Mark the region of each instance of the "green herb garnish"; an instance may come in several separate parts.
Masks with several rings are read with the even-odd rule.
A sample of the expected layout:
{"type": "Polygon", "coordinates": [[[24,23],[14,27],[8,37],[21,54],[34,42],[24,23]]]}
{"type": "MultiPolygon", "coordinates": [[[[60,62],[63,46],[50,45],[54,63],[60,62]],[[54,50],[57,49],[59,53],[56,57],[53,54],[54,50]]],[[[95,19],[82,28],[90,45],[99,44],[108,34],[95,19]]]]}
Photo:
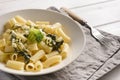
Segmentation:
{"type": "Polygon", "coordinates": [[[48,34],[47,37],[49,37],[49,38],[45,40],[45,42],[48,46],[53,47],[52,51],[59,51],[60,46],[62,45],[64,41],[62,40],[60,41],[56,41],[56,36],[52,34],[48,34]],[[52,39],[49,39],[50,38],[52,39]]]}
{"type": "Polygon", "coordinates": [[[23,56],[25,60],[26,65],[28,62],[29,64],[30,58],[31,56],[25,51],[19,51],[18,54],[19,55],[23,56]]]}

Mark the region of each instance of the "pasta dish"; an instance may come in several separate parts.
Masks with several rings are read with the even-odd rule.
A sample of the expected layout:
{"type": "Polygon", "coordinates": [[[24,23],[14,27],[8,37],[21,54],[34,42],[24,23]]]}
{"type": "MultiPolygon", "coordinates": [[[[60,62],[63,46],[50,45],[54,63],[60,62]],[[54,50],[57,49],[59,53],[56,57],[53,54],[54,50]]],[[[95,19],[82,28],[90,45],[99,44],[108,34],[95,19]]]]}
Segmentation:
{"type": "Polygon", "coordinates": [[[11,68],[16,70],[33,71],[40,71],[43,69],[48,68],[55,65],[59,63],[64,59],[66,58],[69,51],[69,44],[71,40],[69,36],[63,31],[63,27],[61,23],[58,22],[51,25],[49,21],[38,21],[34,22],[30,20],[27,20],[22,17],[18,15],[8,20],[4,27],[4,32],[1,34],[0,39],[0,61],[5,64],[6,67],[11,68]]]}

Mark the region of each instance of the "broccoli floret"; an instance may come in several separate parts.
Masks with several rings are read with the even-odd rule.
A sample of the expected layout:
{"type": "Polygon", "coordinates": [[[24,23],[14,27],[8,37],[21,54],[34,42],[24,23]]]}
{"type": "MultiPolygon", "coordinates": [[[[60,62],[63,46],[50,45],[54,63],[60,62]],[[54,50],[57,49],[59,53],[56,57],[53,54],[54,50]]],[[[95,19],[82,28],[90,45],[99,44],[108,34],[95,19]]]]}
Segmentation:
{"type": "Polygon", "coordinates": [[[32,42],[38,42],[39,44],[40,40],[41,42],[44,36],[43,34],[40,30],[40,29],[31,28],[28,35],[28,40],[32,42]]]}

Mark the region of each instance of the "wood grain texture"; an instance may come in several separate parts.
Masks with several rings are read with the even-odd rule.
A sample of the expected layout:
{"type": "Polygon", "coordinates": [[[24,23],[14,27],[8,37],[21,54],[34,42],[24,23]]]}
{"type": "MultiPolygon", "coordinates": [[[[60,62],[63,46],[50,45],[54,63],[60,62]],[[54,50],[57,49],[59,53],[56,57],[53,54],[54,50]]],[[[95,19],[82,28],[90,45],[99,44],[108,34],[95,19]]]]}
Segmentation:
{"type": "Polygon", "coordinates": [[[120,20],[120,10],[119,12],[120,8],[120,4],[119,6],[120,1],[118,0],[116,1],[111,1],[107,3],[104,3],[90,6],[82,8],[74,9],[73,10],[73,11],[87,21],[90,25],[95,26],[111,22],[118,20],[120,20]]]}
{"type": "Polygon", "coordinates": [[[64,6],[70,8],[78,8],[82,6],[87,6],[96,4],[100,3],[104,3],[105,2],[106,3],[110,1],[114,1],[112,0],[90,0],[92,1],[88,0],[76,0],[78,1],[71,0],[67,1],[69,0],[51,0],[53,1],[49,0],[21,0],[17,1],[19,0],[13,1],[15,0],[9,0],[9,4],[8,1],[4,2],[6,0],[2,0],[1,4],[0,2],[0,7],[1,13],[0,14],[11,11],[21,9],[29,8],[33,8],[44,9],[50,6],[56,6],[57,8],[61,8],[59,7],[64,6]],[[5,4],[2,3],[3,1],[4,3],[5,4]]]}

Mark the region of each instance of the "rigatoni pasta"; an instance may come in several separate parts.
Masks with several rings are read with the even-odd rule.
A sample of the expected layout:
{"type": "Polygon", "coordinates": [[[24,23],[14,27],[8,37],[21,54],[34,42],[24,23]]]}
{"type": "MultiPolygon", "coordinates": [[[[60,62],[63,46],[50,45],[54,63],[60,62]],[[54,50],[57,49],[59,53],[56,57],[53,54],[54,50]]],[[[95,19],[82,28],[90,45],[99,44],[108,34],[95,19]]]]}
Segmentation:
{"type": "Polygon", "coordinates": [[[33,43],[29,45],[28,44],[28,49],[31,51],[37,51],[38,49],[37,43],[33,43]]]}
{"type": "Polygon", "coordinates": [[[43,64],[39,61],[38,60],[35,64],[35,71],[39,71],[43,69],[43,64]]]}
{"type": "Polygon", "coordinates": [[[46,53],[42,50],[39,51],[33,55],[30,59],[31,61],[35,62],[42,58],[45,54],[46,53]]]}
{"type": "Polygon", "coordinates": [[[49,58],[53,56],[58,55],[60,53],[58,51],[54,51],[46,55],[47,58],[49,58]]]}
{"type": "Polygon", "coordinates": [[[69,36],[65,33],[62,27],[63,27],[61,23],[57,22],[53,24],[52,24],[48,21],[38,21],[34,22],[30,20],[27,20],[22,17],[18,15],[9,20],[5,25],[4,28],[5,28],[3,33],[0,37],[0,61],[4,63],[5,63],[6,67],[13,68],[11,69],[30,71],[34,72],[36,71],[40,71],[43,69],[48,68],[55,65],[59,63],[64,59],[66,58],[68,53],[69,53],[69,44],[71,40],[69,36]]]}
{"type": "Polygon", "coordinates": [[[57,29],[56,33],[57,35],[62,37],[63,38],[65,42],[70,42],[70,37],[66,35],[62,29],[60,28],[58,29],[57,29]]]}
{"type": "Polygon", "coordinates": [[[16,61],[18,56],[18,54],[12,54],[10,57],[10,59],[16,61]]]}
{"type": "Polygon", "coordinates": [[[17,15],[16,17],[15,15],[15,19],[18,23],[22,24],[26,24],[27,21],[23,18],[21,16],[17,15]]]}
{"type": "Polygon", "coordinates": [[[62,47],[61,45],[62,52],[61,50],[60,54],[62,57],[62,59],[66,58],[69,51],[69,45],[67,43],[63,43],[62,47]]]}
{"type": "Polygon", "coordinates": [[[25,67],[26,71],[34,71],[35,66],[34,65],[33,63],[28,63],[28,65],[27,63],[25,67]]]}
{"type": "Polygon", "coordinates": [[[46,68],[47,68],[56,64],[60,63],[62,61],[62,57],[60,55],[57,55],[53,56],[49,58],[43,63],[43,67],[46,68]]]}
{"type": "Polygon", "coordinates": [[[9,60],[8,60],[6,64],[6,66],[12,68],[13,69],[20,70],[24,70],[24,66],[25,64],[26,63],[17,61],[9,60]]]}

